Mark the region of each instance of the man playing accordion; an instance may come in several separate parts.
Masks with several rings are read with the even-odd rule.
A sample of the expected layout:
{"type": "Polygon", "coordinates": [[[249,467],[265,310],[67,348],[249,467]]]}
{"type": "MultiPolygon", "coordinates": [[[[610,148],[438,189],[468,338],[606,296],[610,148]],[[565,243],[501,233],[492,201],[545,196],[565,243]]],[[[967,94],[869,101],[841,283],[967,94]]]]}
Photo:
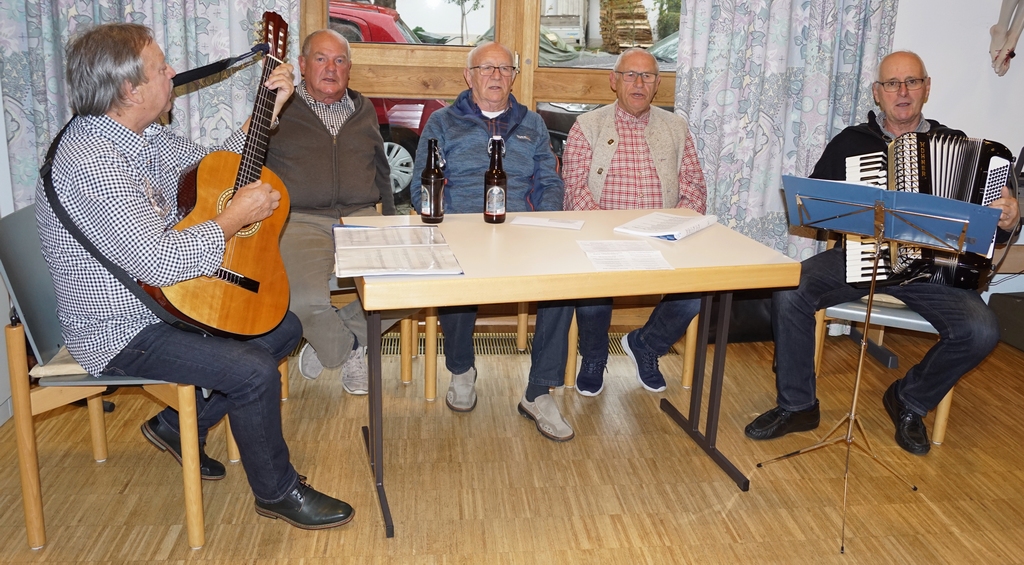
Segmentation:
{"type": "MultiPolygon", "coordinates": [[[[910,368],[902,379],[895,380],[883,396],[883,403],[894,423],[896,443],[905,450],[922,456],[930,447],[923,417],[937,405],[962,376],[979,364],[996,346],[999,336],[997,319],[976,291],[928,282],[886,287],[885,293],[899,299],[933,325],[941,337],[918,364],[910,368]]],[[[760,441],[818,427],[820,418],[814,371],[815,311],[866,296],[869,289],[853,287],[845,281],[844,250],[836,247],[803,261],[799,287],[774,293],[772,313],[776,352],[777,406],[754,419],[745,429],[746,436],[760,441]]],[[[880,63],[877,82],[871,85],[879,113],[869,112],[868,122],[846,128],[828,144],[810,177],[831,180],[846,180],[846,157],[885,151],[889,142],[907,132],[928,132],[964,136],[961,132],[922,117],[922,107],[928,98],[931,83],[922,60],[914,53],[905,51],[890,53],[880,63]]],[[[1006,238],[1019,221],[1019,206],[1007,187],[990,206],[1001,209],[999,237],[1006,238]]]]}

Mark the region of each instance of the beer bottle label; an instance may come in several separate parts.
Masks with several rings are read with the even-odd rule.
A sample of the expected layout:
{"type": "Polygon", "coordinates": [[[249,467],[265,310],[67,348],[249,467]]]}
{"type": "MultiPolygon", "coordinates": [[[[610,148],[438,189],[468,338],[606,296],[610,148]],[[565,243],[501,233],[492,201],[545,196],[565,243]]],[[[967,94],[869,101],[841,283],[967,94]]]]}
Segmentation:
{"type": "Polygon", "coordinates": [[[431,192],[429,184],[425,183],[421,185],[421,215],[426,216],[430,216],[431,210],[431,192]]]}
{"type": "Polygon", "coordinates": [[[501,215],[505,214],[505,190],[500,186],[495,185],[488,187],[486,195],[485,208],[486,212],[491,215],[501,215]]]}

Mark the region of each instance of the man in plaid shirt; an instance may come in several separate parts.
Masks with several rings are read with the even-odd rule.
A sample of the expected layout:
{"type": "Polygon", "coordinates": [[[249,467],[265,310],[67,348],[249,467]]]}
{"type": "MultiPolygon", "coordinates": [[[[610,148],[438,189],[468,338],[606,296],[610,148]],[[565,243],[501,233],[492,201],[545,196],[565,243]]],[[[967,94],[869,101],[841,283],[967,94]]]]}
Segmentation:
{"type": "MultiPolygon", "coordinates": [[[[158,287],[214,273],[222,263],[226,242],[244,226],[271,216],[282,196],[267,183],[255,182],[239,189],[225,211],[208,221],[180,231],[171,228],[178,222],[177,191],[182,176],[210,151],[155,123],[172,108],[174,72],[148,28],[134,24],[106,24],[86,30],[71,41],[67,50],[67,80],[74,116],[51,163],[54,192],[72,220],[103,255],[137,280],[158,287]]],[[[69,233],[50,207],[42,178],[36,188],[36,213],[43,253],[53,278],[64,341],[71,355],[91,374],[118,374],[196,385],[202,478],[212,480],[223,478],[226,468],[202,451],[208,429],[228,413],[258,513],[306,529],[328,528],[349,522],[354,512],[350,505],[310,488],[292,466],[281,429],[279,362],[295,347],[301,337],[301,323],[289,312],[277,328],[252,339],[240,340],[189,333],[163,322],[125,287],[69,233]],[[207,398],[199,388],[213,391],[207,398]]],[[[180,461],[181,448],[177,413],[168,408],[141,426],[146,439],[180,461]]],[[[294,89],[291,64],[280,64],[264,85],[277,92],[274,119],[294,89]]],[[[248,122],[225,142],[224,149],[239,151],[243,146],[248,122]]]]}
{"type": "MultiPolygon", "coordinates": [[[[687,121],[682,117],[650,105],[661,82],[657,60],[644,49],[632,48],[621,53],[609,77],[610,85],[618,97],[615,103],[580,116],[570,130],[563,156],[564,206],[565,210],[687,208],[704,214],[706,205],[706,186],[687,121]]],[[[635,364],[637,379],[646,390],[659,393],[667,387],[657,361],[680,338],[699,309],[699,300],[691,295],[667,295],[655,308],[645,326],[622,337],[622,346],[635,364]]],[[[579,394],[596,397],[603,389],[603,378],[608,356],[608,333],[612,312],[612,298],[576,301],[576,313],[579,329],[579,348],[583,357],[576,383],[579,394]]]]}

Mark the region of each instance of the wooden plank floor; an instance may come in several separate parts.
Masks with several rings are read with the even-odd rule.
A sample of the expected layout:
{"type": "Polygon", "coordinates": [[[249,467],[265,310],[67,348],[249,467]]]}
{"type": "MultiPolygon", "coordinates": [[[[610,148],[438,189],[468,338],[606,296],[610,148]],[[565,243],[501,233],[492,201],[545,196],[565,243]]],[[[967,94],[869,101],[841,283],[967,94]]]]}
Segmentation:
{"type": "MultiPolygon", "coordinates": [[[[335,373],[307,382],[292,371],[292,396],[283,406],[285,429],[295,467],[317,487],[351,502],[358,509],[353,522],[338,529],[308,533],[256,515],[242,467],[231,464],[225,481],[204,483],[207,546],[194,552],[186,546],[179,466],[145,442],[137,427],[158,408],[138,391],[120,391],[112,397],[119,407],[107,420],[111,457],[103,465],[91,462],[85,409],[64,409],[37,420],[48,543],[41,551],[30,551],[25,540],[12,422],[0,427],[0,563],[461,563],[1024,563],[1024,445],[1021,422],[1023,353],[1005,345],[958,385],[945,444],[924,457],[911,456],[896,447],[880,398],[887,385],[902,372],[867,363],[861,406],[864,427],[878,455],[920,487],[913,493],[880,466],[855,453],[851,460],[845,555],[839,555],[845,447],[834,447],[758,469],[757,462],[814,442],[817,433],[802,433],[766,443],[744,439],[742,426],[774,402],[770,343],[730,345],[719,446],[751,479],[750,492],[742,493],[657,407],[663,396],[684,407],[690,395],[673,378],[665,394],[646,393],[636,383],[627,357],[611,357],[604,394],[593,399],[560,389],[555,398],[576,429],[576,439],[562,444],[546,440],[514,409],[525,385],[529,356],[479,356],[479,404],[472,414],[453,414],[442,402],[423,402],[421,377],[409,386],[399,383],[397,356],[384,357],[386,477],[397,536],[386,540],[359,429],[366,419],[366,398],[346,395],[335,373]]],[[[848,412],[857,347],[845,338],[829,337],[819,389],[824,431],[848,412]]],[[[908,367],[931,343],[930,338],[890,334],[886,339],[908,367]]],[[[214,429],[207,449],[212,456],[225,459],[223,431],[214,429]]],[[[678,375],[681,357],[668,355],[661,363],[666,374],[678,375]]],[[[445,391],[449,373],[439,369],[439,392],[445,391]]],[[[419,358],[413,374],[423,374],[419,358]]]]}

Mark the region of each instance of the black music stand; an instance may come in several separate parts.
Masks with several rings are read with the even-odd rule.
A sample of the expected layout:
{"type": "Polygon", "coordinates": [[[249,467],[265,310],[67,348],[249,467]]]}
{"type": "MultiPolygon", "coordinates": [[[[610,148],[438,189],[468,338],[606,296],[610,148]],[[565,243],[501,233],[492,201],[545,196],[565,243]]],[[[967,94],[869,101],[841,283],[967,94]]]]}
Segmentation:
{"type": "MultiPolygon", "coordinates": [[[[783,176],[790,221],[791,225],[816,228],[842,233],[874,237],[876,242],[902,242],[958,254],[966,252],[977,253],[991,257],[994,247],[996,227],[1000,210],[929,195],[881,189],[857,184],[783,176]]],[[[868,338],[862,337],[850,411],[814,444],[757,464],[758,467],[842,442],[847,444],[844,478],[843,521],[843,540],[845,540],[845,524],[851,447],[855,445],[864,453],[915,491],[918,488],[875,455],[856,413],[862,372],[868,346],[868,338]],[[864,440],[864,446],[854,443],[853,431],[855,424],[864,440]],[[847,426],[846,435],[829,439],[845,422],[847,426]]],[[[876,286],[880,253],[875,253],[864,324],[869,326],[876,286]]]]}

